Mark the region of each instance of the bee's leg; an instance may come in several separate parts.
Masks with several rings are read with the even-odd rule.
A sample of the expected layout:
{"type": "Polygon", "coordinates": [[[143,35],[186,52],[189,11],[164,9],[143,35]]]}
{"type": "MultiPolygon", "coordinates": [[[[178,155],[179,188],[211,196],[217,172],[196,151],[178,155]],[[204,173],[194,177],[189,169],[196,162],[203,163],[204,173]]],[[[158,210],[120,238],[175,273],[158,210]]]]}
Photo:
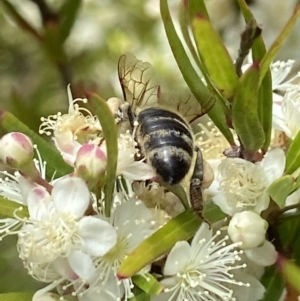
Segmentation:
{"type": "Polygon", "coordinates": [[[192,177],[190,183],[190,191],[189,189],[191,206],[194,212],[202,219],[203,219],[202,210],[203,212],[203,202],[202,189],[203,175],[204,177],[203,171],[204,167],[203,166],[203,161],[202,154],[199,148],[195,146],[196,155],[197,155],[194,169],[192,177]]]}

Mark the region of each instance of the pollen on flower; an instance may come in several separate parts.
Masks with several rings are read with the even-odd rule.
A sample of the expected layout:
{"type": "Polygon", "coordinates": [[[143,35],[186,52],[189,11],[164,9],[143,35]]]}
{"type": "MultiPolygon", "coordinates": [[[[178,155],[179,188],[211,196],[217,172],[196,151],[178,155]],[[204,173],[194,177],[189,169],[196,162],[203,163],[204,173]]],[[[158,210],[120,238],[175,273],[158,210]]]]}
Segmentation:
{"type": "Polygon", "coordinates": [[[70,87],[68,87],[69,105],[69,109],[67,114],[63,114],[60,112],[54,115],[49,115],[47,118],[43,117],[41,119],[42,122],[39,128],[39,134],[45,134],[49,136],[53,133],[56,135],[60,135],[66,132],[70,132],[74,135],[74,139],[80,141],[82,140],[83,135],[86,143],[91,139],[95,138],[101,130],[101,126],[97,117],[92,115],[90,111],[85,108],[79,106],[78,103],[86,103],[88,100],[80,98],[73,99],[71,94],[70,87]]]}
{"type": "MultiPolygon", "coordinates": [[[[244,268],[245,264],[236,264],[236,262],[241,261],[241,252],[237,249],[240,243],[227,244],[228,235],[220,239],[221,231],[217,231],[214,236],[199,237],[203,230],[210,231],[207,225],[203,225],[193,239],[188,258],[186,257],[187,245],[184,241],[181,245],[175,246],[177,258],[181,252],[181,264],[178,265],[178,260],[172,261],[167,260],[165,268],[167,271],[170,265],[174,274],[166,274],[175,281],[166,283],[167,287],[165,290],[169,297],[165,300],[172,301],[175,296],[177,301],[194,300],[204,301],[211,300],[226,300],[235,301],[233,286],[249,286],[249,284],[235,279],[231,271],[244,268]],[[196,297],[191,299],[191,295],[196,297]]],[[[171,249],[170,257],[173,251],[171,249]]]]}
{"type": "Polygon", "coordinates": [[[48,208],[53,214],[49,214],[47,219],[32,221],[19,232],[19,237],[18,246],[20,258],[26,261],[30,260],[32,258],[39,258],[39,262],[50,262],[54,260],[59,256],[68,256],[72,248],[72,245],[77,245],[79,246],[83,244],[81,237],[77,233],[78,226],[74,215],[65,213],[60,214],[53,209],[48,208]]]}
{"type": "Polygon", "coordinates": [[[228,142],[218,129],[215,127],[211,121],[210,121],[205,124],[200,123],[198,124],[201,129],[201,131],[200,132],[196,134],[196,145],[199,146],[203,154],[204,159],[208,160],[209,159],[213,159],[220,158],[224,157],[223,152],[224,150],[230,146],[228,142]]]}
{"type": "Polygon", "coordinates": [[[236,158],[234,159],[224,159],[219,168],[220,172],[223,178],[220,184],[221,189],[225,192],[226,198],[232,200],[236,203],[236,207],[244,208],[250,206],[256,206],[257,202],[258,202],[260,197],[267,187],[267,180],[263,169],[260,165],[249,162],[241,159],[236,158]]]}

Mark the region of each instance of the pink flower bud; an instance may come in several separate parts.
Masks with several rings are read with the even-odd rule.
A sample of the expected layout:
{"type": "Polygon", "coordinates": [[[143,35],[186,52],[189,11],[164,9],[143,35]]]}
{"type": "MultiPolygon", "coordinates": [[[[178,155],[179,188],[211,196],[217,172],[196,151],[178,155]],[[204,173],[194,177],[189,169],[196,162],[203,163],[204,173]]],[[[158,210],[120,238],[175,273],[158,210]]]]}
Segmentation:
{"type": "Polygon", "coordinates": [[[105,171],[107,163],[107,157],[105,153],[102,149],[97,146],[93,144],[83,144],[78,151],[76,155],[75,166],[75,170],[76,174],[84,179],[89,182],[93,182],[99,178],[105,171]]]}
{"type": "Polygon", "coordinates": [[[0,162],[7,165],[11,167],[20,169],[29,163],[31,163],[34,156],[33,144],[29,137],[22,133],[18,132],[13,132],[5,135],[1,138],[0,143],[0,162]]]}

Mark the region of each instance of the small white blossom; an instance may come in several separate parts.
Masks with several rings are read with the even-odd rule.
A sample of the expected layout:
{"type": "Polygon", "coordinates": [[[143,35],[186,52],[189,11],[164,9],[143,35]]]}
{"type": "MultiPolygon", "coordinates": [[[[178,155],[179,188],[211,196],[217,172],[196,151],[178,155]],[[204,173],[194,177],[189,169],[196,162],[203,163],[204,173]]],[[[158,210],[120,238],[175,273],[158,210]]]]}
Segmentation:
{"type": "Polygon", "coordinates": [[[288,88],[282,100],[279,104],[273,103],[273,128],[284,132],[289,138],[294,138],[300,129],[299,123],[300,115],[300,85],[294,85],[288,88]]]}
{"type": "Polygon", "coordinates": [[[235,270],[246,266],[242,264],[236,265],[236,261],[240,261],[242,252],[235,249],[242,244],[238,243],[227,245],[226,242],[229,239],[227,235],[222,239],[218,240],[218,236],[222,235],[220,230],[213,235],[207,224],[203,223],[192,240],[191,246],[187,241],[178,241],[171,251],[167,258],[163,273],[166,278],[160,282],[165,286],[164,293],[151,299],[154,301],[158,300],[179,301],[192,300],[196,301],[219,300],[235,300],[235,292],[234,288],[229,288],[230,285],[238,287],[241,286],[248,286],[248,284],[235,279],[232,273],[235,270]]]}
{"type": "Polygon", "coordinates": [[[94,143],[98,146],[100,141],[99,134],[102,130],[101,126],[97,117],[92,115],[90,111],[78,105],[79,102],[87,103],[87,99],[80,99],[82,98],[73,99],[70,88],[68,85],[68,91],[69,109],[67,114],[61,114],[60,112],[55,115],[52,115],[47,118],[41,118],[42,123],[39,130],[39,134],[45,134],[49,136],[53,133],[53,139],[57,148],[60,152],[64,160],[73,167],[77,152],[83,143],[94,143]]]}
{"type": "Polygon", "coordinates": [[[285,156],[283,150],[278,148],[275,148],[266,153],[266,154],[262,161],[255,164],[243,159],[237,158],[227,158],[221,161],[215,162],[209,162],[214,169],[215,174],[215,178],[211,186],[207,189],[207,193],[213,195],[213,200],[221,209],[225,213],[232,216],[234,213],[246,210],[252,210],[258,213],[260,213],[268,207],[270,199],[268,194],[267,189],[271,183],[282,175],[285,167],[285,156]]]}
{"type": "MultiPolygon", "coordinates": [[[[98,301],[100,297],[103,298],[109,298],[106,300],[120,300],[124,296],[125,300],[133,296],[131,290],[133,287],[132,279],[119,280],[117,276],[117,270],[124,259],[135,247],[149,236],[156,230],[153,226],[154,222],[152,212],[141,201],[135,198],[132,198],[124,203],[117,205],[111,216],[110,221],[111,225],[114,227],[117,234],[117,241],[114,247],[103,256],[98,256],[94,261],[96,268],[93,278],[88,283],[90,287],[86,290],[81,290],[75,286],[76,294],[81,297],[83,301],[87,300],[92,301],[98,301]]],[[[147,272],[150,267],[146,267],[142,272],[147,272]]]]}
{"type": "MultiPolygon", "coordinates": [[[[295,62],[294,60],[289,60],[285,62],[283,61],[277,61],[271,64],[272,87],[273,92],[274,91],[285,91],[292,86],[292,82],[296,81],[294,80],[298,78],[299,78],[299,74],[287,80],[286,79],[290,73],[292,69],[295,62]]],[[[273,95],[273,101],[274,99],[274,93],[273,95]]]]}
{"type": "Polygon", "coordinates": [[[268,223],[263,219],[257,213],[250,211],[242,211],[244,212],[235,213],[229,223],[228,229],[228,233],[230,237],[233,242],[242,242],[241,248],[244,249],[254,248],[262,245],[265,240],[266,231],[268,227],[268,223]]]}
{"type": "MultiPolygon", "coordinates": [[[[90,267],[90,273],[93,273],[93,268],[91,256],[101,256],[108,252],[116,243],[116,233],[114,228],[107,222],[93,216],[83,216],[90,202],[90,194],[86,185],[80,178],[72,177],[67,177],[56,181],[50,194],[44,187],[39,186],[35,186],[31,189],[26,197],[30,216],[28,220],[24,220],[24,225],[20,230],[18,234],[19,237],[18,244],[19,255],[30,272],[37,277],[41,274],[40,270],[43,266],[46,270],[48,264],[53,264],[58,269],[65,265],[69,265],[72,270],[79,276],[84,277],[88,277],[87,269],[90,267]],[[61,260],[66,259],[66,264],[61,260]]],[[[40,280],[46,281],[45,276],[40,280]]]]}

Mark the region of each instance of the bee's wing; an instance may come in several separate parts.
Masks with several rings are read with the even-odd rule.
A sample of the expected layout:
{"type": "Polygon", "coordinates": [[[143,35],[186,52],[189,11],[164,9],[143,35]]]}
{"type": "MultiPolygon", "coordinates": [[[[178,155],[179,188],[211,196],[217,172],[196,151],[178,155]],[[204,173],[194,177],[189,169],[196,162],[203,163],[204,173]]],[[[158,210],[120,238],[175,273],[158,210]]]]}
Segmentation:
{"type": "Polygon", "coordinates": [[[124,99],[130,104],[131,108],[134,113],[138,113],[140,109],[147,107],[153,106],[157,106],[158,98],[160,91],[160,86],[157,80],[154,75],[154,70],[150,63],[141,61],[136,58],[132,53],[126,53],[120,57],[118,65],[118,73],[120,82],[122,87],[124,99]]]}
{"type": "Polygon", "coordinates": [[[211,109],[215,102],[215,98],[208,99],[202,107],[198,101],[188,88],[181,90],[177,92],[168,93],[168,94],[161,93],[158,102],[160,105],[165,107],[170,108],[179,113],[189,122],[193,122],[193,121],[207,113],[211,109]]]}

